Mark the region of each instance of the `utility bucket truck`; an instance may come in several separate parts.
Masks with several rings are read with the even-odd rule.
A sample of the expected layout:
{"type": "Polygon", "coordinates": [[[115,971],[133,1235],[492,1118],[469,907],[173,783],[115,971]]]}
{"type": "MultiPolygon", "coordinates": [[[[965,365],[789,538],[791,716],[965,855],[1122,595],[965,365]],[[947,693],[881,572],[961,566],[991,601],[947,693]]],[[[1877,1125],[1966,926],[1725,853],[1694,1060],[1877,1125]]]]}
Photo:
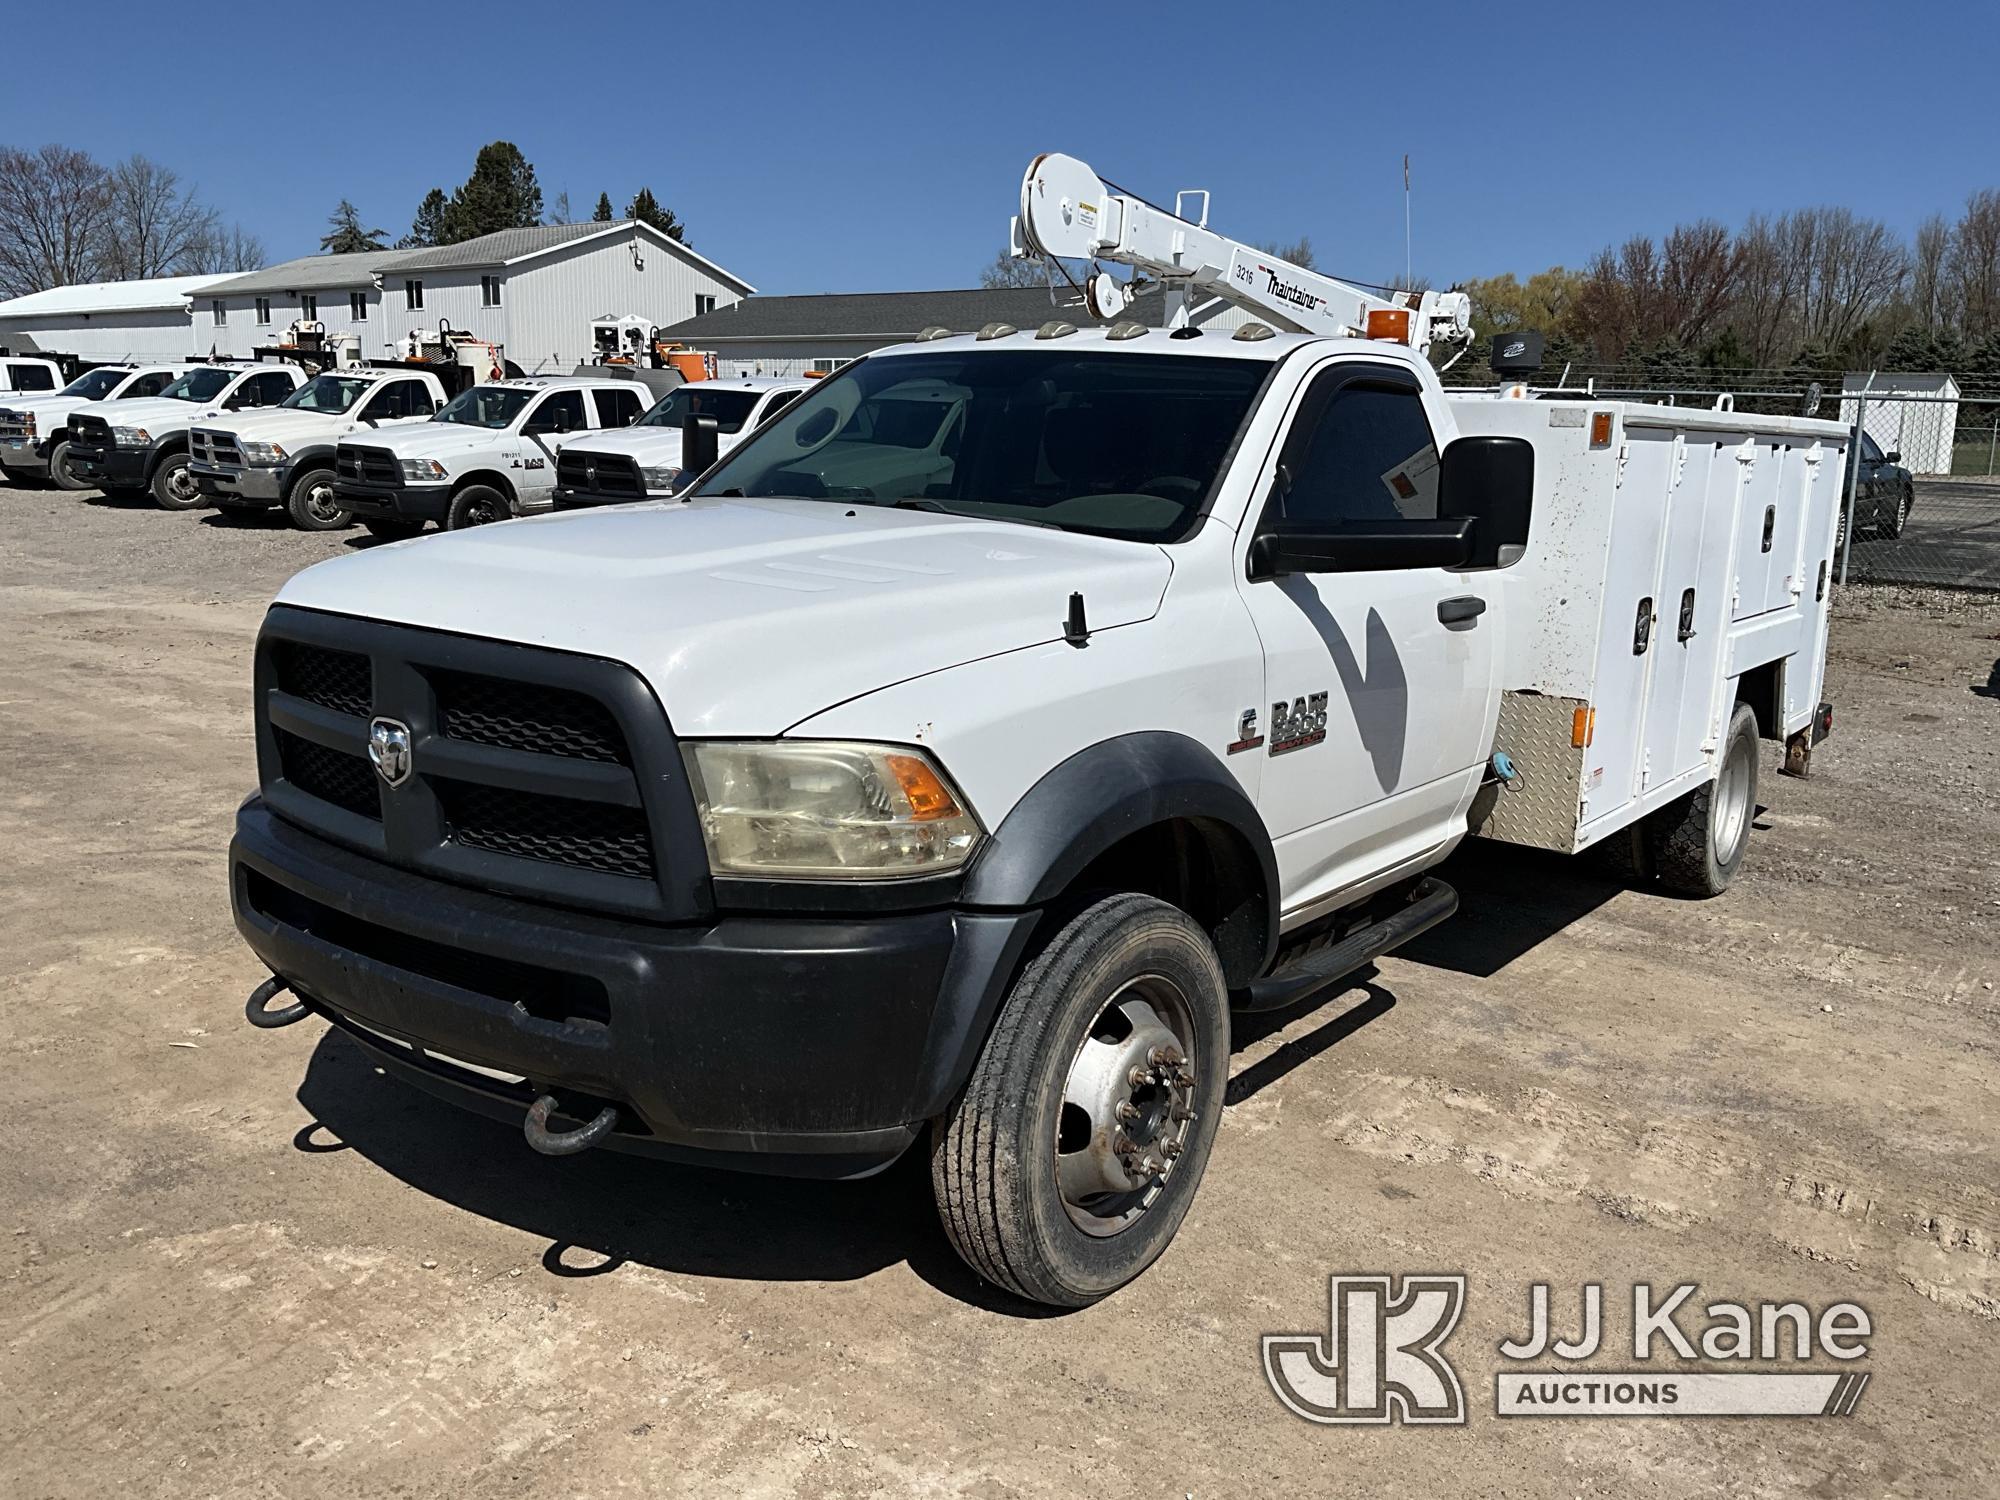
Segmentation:
{"type": "Polygon", "coordinates": [[[1470,342],[1462,297],[1373,293],[1280,262],[1106,185],[1081,162],[1043,156],[1025,176],[1015,245],[1058,264],[1084,304],[1031,329],[935,330],[818,382],[713,463],[714,428],[688,424],[697,475],[675,501],[540,518],[322,563],[288,581],[262,627],[254,672],[260,790],[240,809],[230,863],[237,926],[271,972],[246,1005],[259,1027],[323,1018],[397,1075],[513,1124],[544,1154],[606,1147],[756,1170],[855,1178],[923,1149],[946,1235],[981,1276],[1032,1301],[1075,1307],[1116,1291],[1160,1255],[1189,1211],[1223,1110],[1233,1015],[1301,1004],[1456,909],[1434,868],[1472,831],[1568,850],[1626,836],[1674,889],[1714,895],[1738,872],[1757,799],[1758,738],[1783,739],[1798,770],[1826,720],[1818,699],[1842,428],[1833,424],[1645,407],[1527,389],[1447,398],[1426,352],[1470,342]],[[1185,310],[1164,330],[1118,319],[1124,299],[1164,293],[1185,310]],[[1230,334],[1194,327],[1185,307],[1220,296],[1256,319],[1230,334]]]}

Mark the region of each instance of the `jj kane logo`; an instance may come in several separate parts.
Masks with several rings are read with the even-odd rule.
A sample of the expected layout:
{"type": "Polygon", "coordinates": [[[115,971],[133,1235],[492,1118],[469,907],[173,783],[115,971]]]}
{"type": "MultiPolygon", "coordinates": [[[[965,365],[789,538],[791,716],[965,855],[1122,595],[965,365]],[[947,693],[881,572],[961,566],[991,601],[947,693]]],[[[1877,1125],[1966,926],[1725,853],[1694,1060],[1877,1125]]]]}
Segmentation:
{"type": "MultiPolygon", "coordinates": [[[[1495,1376],[1494,1411],[1500,1417],[1847,1416],[1855,1411],[1871,1377],[1852,1363],[1866,1358],[1873,1329],[1868,1312],[1845,1301],[1815,1312],[1802,1302],[1697,1302],[1694,1282],[1658,1290],[1647,1282],[1631,1287],[1630,1355],[1635,1367],[1607,1369],[1585,1364],[1607,1349],[1604,1289],[1598,1282],[1582,1286],[1575,1337],[1564,1337],[1553,1327],[1550,1286],[1531,1285],[1526,1333],[1498,1344],[1502,1366],[1495,1376]],[[1820,1357],[1848,1368],[1804,1370],[1795,1365],[1820,1357]],[[1689,1370],[1678,1362],[1698,1360],[1735,1368],[1689,1370]],[[1539,1363],[1552,1356],[1564,1364],[1545,1368],[1539,1363]]],[[[1283,1406],[1304,1419],[1321,1424],[1464,1424],[1467,1410],[1459,1375],[1442,1350],[1464,1312],[1467,1279],[1462,1275],[1371,1275],[1330,1276],[1328,1334],[1267,1334],[1261,1343],[1265,1377],[1283,1406]]]]}

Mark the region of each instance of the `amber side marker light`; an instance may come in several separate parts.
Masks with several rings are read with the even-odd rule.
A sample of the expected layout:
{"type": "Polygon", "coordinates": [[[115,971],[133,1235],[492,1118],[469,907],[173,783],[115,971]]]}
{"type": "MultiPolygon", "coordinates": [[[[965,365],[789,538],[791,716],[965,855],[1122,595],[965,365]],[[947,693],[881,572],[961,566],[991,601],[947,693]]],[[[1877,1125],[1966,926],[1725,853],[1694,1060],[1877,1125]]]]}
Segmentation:
{"type": "Polygon", "coordinates": [[[1612,434],[1613,417],[1611,412],[1596,412],[1591,415],[1590,446],[1595,450],[1610,446],[1612,434]]]}
{"type": "Polygon", "coordinates": [[[887,766],[895,777],[910,806],[913,821],[930,821],[959,815],[961,810],[949,790],[929,765],[917,757],[891,754],[885,757],[887,766]]]}
{"type": "Polygon", "coordinates": [[[1573,712],[1572,744],[1573,748],[1584,748],[1590,745],[1594,738],[1595,710],[1591,707],[1579,707],[1573,712]]]}

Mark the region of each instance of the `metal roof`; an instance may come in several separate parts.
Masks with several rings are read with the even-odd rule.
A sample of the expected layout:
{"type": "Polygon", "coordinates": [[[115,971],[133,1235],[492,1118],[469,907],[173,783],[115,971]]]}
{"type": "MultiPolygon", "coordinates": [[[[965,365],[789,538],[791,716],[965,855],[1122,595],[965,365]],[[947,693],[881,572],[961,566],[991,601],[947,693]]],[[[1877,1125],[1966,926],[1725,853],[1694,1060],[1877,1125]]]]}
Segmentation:
{"type": "Polygon", "coordinates": [[[710,270],[720,279],[751,292],[749,284],[649,226],[630,220],[511,228],[446,246],[304,257],[231,279],[211,289],[211,294],[225,296],[372,287],[378,277],[414,275],[425,271],[509,266],[596,237],[639,232],[710,270]]]}
{"type": "Polygon", "coordinates": [[[65,286],[32,293],[0,303],[0,318],[32,317],[43,318],[128,311],[185,310],[191,294],[232,278],[229,273],[177,276],[65,286]]]}
{"type": "MultiPolygon", "coordinates": [[[[958,332],[973,332],[995,321],[1031,330],[1054,318],[1085,326],[1094,321],[1082,307],[1056,306],[1045,287],[1031,287],[753,297],[662,329],[659,336],[689,343],[746,339],[771,340],[836,337],[894,340],[913,338],[926,327],[939,326],[958,332]]],[[[1165,325],[1165,304],[1162,296],[1142,297],[1125,316],[1154,328],[1165,325]]]]}

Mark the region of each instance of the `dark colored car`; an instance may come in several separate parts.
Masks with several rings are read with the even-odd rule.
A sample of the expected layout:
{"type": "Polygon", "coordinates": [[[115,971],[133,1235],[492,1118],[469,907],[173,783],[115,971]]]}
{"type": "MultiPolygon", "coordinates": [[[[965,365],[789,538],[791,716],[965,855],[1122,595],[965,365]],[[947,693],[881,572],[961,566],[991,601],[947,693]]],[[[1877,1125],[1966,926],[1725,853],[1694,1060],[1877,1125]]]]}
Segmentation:
{"type": "Polygon", "coordinates": [[[1914,501],[1914,486],[1911,471],[1901,466],[1901,454],[1894,450],[1884,453],[1873,437],[1863,432],[1861,442],[1859,469],[1854,488],[1853,523],[1857,536],[1871,532],[1879,537],[1893,539],[1901,535],[1914,501]]]}

